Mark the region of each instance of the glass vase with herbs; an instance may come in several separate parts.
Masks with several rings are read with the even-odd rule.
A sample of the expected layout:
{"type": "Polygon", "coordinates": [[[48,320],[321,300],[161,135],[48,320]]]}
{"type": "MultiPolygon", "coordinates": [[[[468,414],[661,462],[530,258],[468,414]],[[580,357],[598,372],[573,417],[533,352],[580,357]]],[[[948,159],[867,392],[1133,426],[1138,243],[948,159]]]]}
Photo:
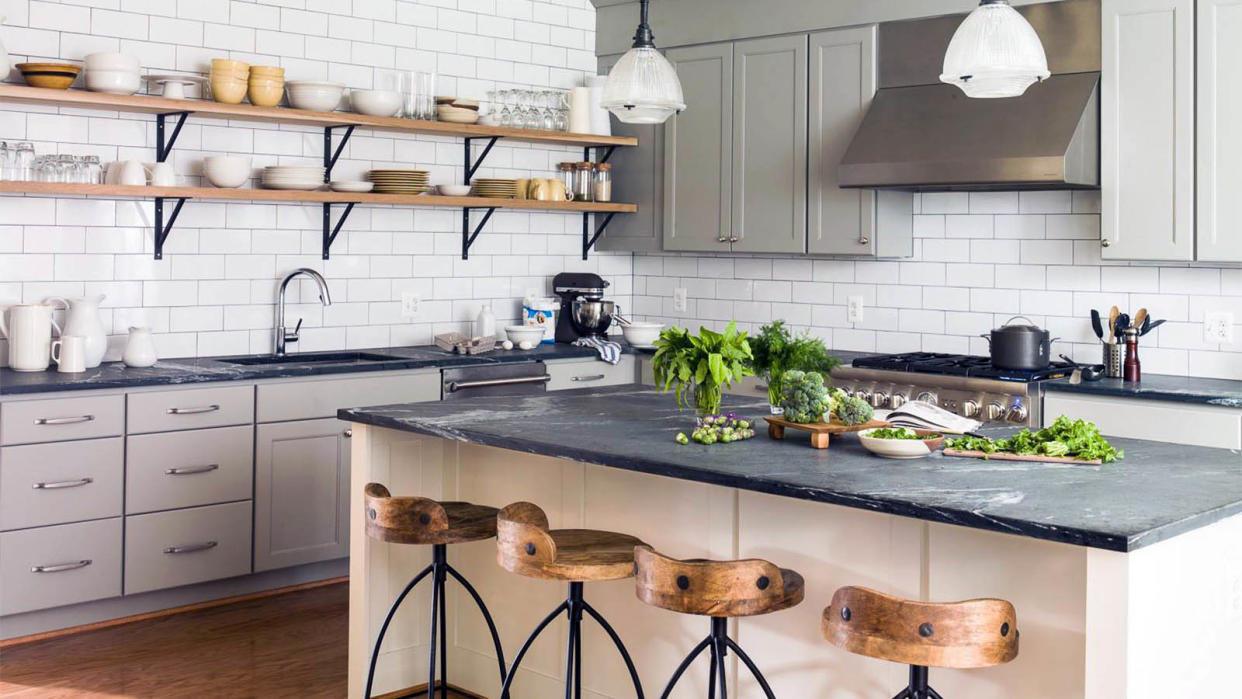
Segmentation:
{"type": "Polygon", "coordinates": [[[784,378],[789,371],[816,372],[827,378],[831,370],[842,364],[840,360],[830,355],[822,339],[814,337],[807,332],[792,334],[783,320],[776,320],[761,327],[759,332],[750,342],[753,355],[751,366],[755,374],[767,382],[768,397],[774,414],[779,414],[784,378]]]}
{"type": "Polygon", "coordinates": [[[730,322],[723,333],[701,328],[696,336],[685,329],[674,326],[664,330],[655,344],[656,352],[652,359],[656,386],[663,391],[675,390],[679,407],[686,407],[688,400],[692,402],[699,416],[719,414],[724,390],[743,377],[753,375],[749,365],[753,358],[746,331],[738,331],[735,322],[730,322]]]}

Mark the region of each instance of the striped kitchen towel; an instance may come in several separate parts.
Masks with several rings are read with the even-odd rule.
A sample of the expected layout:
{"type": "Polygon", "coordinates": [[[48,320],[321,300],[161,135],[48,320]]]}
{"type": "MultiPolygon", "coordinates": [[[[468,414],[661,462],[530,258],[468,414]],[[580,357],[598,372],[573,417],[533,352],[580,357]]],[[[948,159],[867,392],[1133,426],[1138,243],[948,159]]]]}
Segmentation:
{"type": "Polygon", "coordinates": [[[620,344],[595,337],[581,337],[572,344],[578,346],[595,348],[599,353],[600,359],[614,365],[619,363],[622,353],[620,344]]]}

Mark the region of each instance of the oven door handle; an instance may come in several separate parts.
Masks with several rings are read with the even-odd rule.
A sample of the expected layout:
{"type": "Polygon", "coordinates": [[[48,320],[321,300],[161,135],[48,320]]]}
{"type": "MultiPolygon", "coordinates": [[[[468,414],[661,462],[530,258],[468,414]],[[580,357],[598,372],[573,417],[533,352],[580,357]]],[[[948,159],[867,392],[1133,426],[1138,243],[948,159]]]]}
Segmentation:
{"type": "Polygon", "coordinates": [[[448,382],[445,387],[449,393],[454,393],[462,390],[487,387],[534,383],[546,383],[550,381],[552,377],[546,374],[541,376],[520,377],[459,382],[455,381],[448,382]]]}

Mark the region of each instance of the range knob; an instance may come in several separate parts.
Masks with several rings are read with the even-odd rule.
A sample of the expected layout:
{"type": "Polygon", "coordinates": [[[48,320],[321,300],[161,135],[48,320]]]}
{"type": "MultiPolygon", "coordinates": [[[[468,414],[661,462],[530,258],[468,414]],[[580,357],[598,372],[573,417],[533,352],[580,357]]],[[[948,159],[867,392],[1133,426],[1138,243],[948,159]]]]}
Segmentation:
{"type": "Polygon", "coordinates": [[[1029,414],[1027,409],[1020,400],[1016,400],[1011,407],[1007,415],[1007,419],[1011,422],[1021,424],[1026,422],[1029,414]]]}
{"type": "Polygon", "coordinates": [[[871,396],[870,403],[874,408],[880,408],[887,405],[890,397],[888,393],[877,389],[871,396]]]}
{"type": "Polygon", "coordinates": [[[871,393],[870,391],[860,388],[853,393],[855,397],[864,401],[870,401],[871,393]]]}
{"type": "Polygon", "coordinates": [[[895,409],[899,408],[908,401],[908,397],[904,394],[900,393],[893,393],[889,399],[888,408],[895,409]]]}
{"type": "Polygon", "coordinates": [[[929,403],[933,405],[938,405],[939,400],[937,394],[932,391],[925,391],[918,394],[916,400],[929,403]]]}
{"type": "Polygon", "coordinates": [[[992,400],[987,406],[986,420],[990,421],[1002,420],[1006,413],[1005,407],[1000,403],[992,400]]]}
{"type": "Polygon", "coordinates": [[[968,399],[963,402],[963,416],[970,418],[976,418],[980,413],[981,407],[978,401],[972,399],[968,399]]]}

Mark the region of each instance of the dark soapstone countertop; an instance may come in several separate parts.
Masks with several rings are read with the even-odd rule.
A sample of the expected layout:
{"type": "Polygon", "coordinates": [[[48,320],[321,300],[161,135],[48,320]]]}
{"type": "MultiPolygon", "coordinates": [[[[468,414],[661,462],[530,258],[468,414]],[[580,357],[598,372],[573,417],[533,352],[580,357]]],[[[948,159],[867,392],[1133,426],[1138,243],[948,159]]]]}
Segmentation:
{"type": "MultiPolygon", "coordinates": [[[[783,442],[769,439],[761,421],[754,439],[727,445],[678,445],[673,436],[692,430],[693,413],[678,410],[672,395],[637,386],[555,392],[537,396],[493,397],[445,403],[426,403],[340,410],[341,419],[461,441],[708,483],[1125,553],[1242,513],[1242,452],[1127,439],[1113,440],[1127,454],[1121,462],[1100,466],[976,460],[935,455],[919,460],[888,460],[866,453],[855,436],[835,437],[829,450],[811,449],[806,434],[791,431],[783,442]]],[[[759,420],[768,408],[763,400],[726,398],[726,408],[759,420]]]]}
{"type": "Polygon", "coordinates": [[[1234,408],[1242,408],[1242,381],[1221,379],[1148,374],[1139,382],[1126,382],[1119,379],[1105,379],[1073,385],[1066,379],[1043,382],[1041,386],[1047,391],[1076,393],[1085,395],[1135,398],[1178,402],[1234,408]]]}

